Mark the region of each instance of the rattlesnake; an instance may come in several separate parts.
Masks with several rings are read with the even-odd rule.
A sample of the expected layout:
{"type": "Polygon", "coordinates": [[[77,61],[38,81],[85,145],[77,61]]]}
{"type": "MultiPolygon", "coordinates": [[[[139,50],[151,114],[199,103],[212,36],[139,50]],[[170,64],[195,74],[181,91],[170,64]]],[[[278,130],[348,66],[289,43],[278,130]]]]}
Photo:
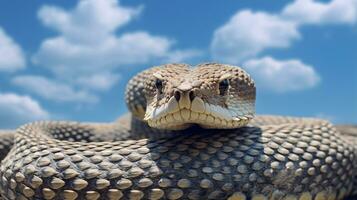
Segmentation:
{"type": "Polygon", "coordinates": [[[22,126],[12,133],[8,132],[1,134],[0,147],[0,157],[2,161],[0,171],[0,190],[3,199],[196,199],[298,199],[304,200],[315,199],[340,199],[353,194],[357,163],[357,143],[353,134],[346,137],[341,134],[328,121],[317,119],[274,116],[254,116],[256,91],[255,85],[251,77],[239,67],[213,63],[200,64],[194,68],[184,64],[170,64],[151,68],[140,73],[130,80],[127,87],[126,100],[132,115],[127,115],[115,122],[106,124],[56,121],[30,123],[22,126]]]}

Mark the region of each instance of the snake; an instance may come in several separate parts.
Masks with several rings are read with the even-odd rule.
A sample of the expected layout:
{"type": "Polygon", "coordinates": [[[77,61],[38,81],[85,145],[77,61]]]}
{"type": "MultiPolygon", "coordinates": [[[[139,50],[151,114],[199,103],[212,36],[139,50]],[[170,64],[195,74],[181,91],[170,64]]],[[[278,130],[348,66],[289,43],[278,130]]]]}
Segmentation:
{"type": "Polygon", "coordinates": [[[194,66],[183,64],[168,64],[152,67],[137,74],[126,85],[125,100],[130,112],[113,122],[107,123],[65,121],[42,121],[25,124],[13,131],[4,131],[0,133],[0,193],[2,199],[65,199],[69,200],[80,199],[94,200],[99,199],[111,200],[124,199],[194,199],[265,200],[270,199],[303,200],[343,199],[356,194],[357,178],[357,135],[355,131],[345,132],[325,120],[315,118],[266,115],[255,115],[256,85],[251,76],[241,68],[236,66],[216,63],[205,63],[194,66]]]}

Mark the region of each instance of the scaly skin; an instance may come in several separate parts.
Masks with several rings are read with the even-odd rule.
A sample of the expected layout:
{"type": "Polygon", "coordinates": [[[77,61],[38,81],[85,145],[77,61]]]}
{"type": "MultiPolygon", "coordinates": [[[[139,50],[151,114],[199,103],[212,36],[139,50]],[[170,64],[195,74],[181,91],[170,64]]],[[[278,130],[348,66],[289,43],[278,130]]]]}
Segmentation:
{"type": "MultiPolygon", "coordinates": [[[[319,199],[341,199],[353,193],[357,162],[356,140],[352,134],[342,135],[329,123],[323,120],[272,116],[258,116],[247,126],[236,129],[204,129],[197,126],[178,131],[165,131],[151,128],[143,122],[134,118],[131,122],[124,118],[112,124],[103,124],[64,122],[38,122],[25,125],[19,128],[15,135],[1,134],[1,155],[5,155],[14,141],[10,151],[2,161],[0,171],[0,189],[3,199],[227,199],[319,199]]],[[[143,115],[140,108],[133,112],[135,116],[143,115]]]]}

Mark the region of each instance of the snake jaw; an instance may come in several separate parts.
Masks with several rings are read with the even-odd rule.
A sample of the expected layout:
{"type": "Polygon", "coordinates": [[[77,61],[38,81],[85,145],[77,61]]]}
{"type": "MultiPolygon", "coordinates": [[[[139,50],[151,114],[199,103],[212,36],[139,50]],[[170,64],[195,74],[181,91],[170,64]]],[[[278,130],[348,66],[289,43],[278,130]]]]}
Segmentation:
{"type": "Polygon", "coordinates": [[[214,129],[218,128],[227,129],[237,128],[245,125],[252,119],[253,115],[245,115],[243,114],[239,115],[233,111],[223,107],[206,103],[202,99],[198,97],[194,98],[192,102],[186,102],[183,107],[182,103],[177,102],[175,98],[171,97],[168,103],[156,107],[152,105],[148,106],[145,116],[144,120],[148,122],[149,126],[160,129],[180,130],[187,128],[192,125],[196,124],[204,128],[209,128],[214,129]]]}

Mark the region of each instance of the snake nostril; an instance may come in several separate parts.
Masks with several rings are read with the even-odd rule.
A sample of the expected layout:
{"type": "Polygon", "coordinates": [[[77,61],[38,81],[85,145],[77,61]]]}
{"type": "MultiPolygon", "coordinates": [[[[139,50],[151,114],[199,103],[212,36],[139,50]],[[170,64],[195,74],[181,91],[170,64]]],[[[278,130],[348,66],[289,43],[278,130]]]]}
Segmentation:
{"type": "Polygon", "coordinates": [[[181,96],[180,92],[179,91],[175,91],[174,96],[177,101],[179,101],[181,96]]]}
{"type": "Polygon", "coordinates": [[[190,91],[189,94],[190,101],[192,102],[195,97],[194,91],[190,91]]]}

